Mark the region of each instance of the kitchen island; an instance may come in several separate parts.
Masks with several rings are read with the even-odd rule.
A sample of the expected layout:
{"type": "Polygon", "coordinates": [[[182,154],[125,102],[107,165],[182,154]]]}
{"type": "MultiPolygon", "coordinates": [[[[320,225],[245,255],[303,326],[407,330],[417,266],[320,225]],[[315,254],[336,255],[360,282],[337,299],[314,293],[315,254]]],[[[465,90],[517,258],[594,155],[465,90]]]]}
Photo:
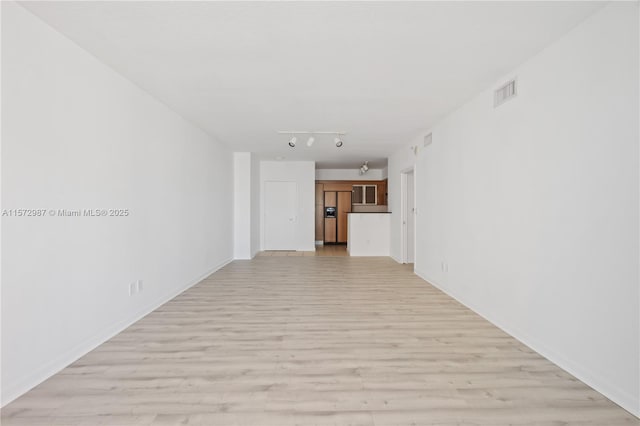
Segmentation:
{"type": "Polygon", "coordinates": [[[348,213],[348,237],[347,250],[351,256],[390,256],[390,220],[391,216],[390,212],[371,212],[353,213],[348,213]]]}

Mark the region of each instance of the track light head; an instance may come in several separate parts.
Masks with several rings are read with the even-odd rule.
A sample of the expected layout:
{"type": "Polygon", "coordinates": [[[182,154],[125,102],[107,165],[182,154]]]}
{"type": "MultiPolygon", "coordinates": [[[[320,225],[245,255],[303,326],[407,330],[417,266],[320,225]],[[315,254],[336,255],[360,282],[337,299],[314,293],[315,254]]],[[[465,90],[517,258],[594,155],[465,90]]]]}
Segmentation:
{"type": "Polygon", "coordinates": [[[292,136],[289,141],[288,144],[292,148],[296,146],[297,139],[296,136],[292,136]]]}
{"type": "Polygon", "coordinates": [[[343,146],[343,142],[341,138],[338,135],[334,140],[336,147],[338,147],[338,148],[343,146]]]}
{"type": "Polygon", "coordinates": [[[369,170],[368,161],[365,161],[361,167],[360,168],[360,174],[362,175],[366,173],[369,170]]]}
{"type": "Polygon", "coordinates": [[[308,138],[307,142],[307,146],[310,147],[312,146],[315,141],[315,137],[312,135],[308,138]]]}

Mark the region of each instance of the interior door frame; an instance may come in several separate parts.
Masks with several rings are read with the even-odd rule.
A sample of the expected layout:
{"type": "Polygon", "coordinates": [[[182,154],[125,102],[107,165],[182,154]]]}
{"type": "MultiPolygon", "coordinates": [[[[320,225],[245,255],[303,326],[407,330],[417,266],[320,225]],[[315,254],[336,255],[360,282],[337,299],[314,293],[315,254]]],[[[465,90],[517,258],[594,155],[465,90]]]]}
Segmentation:
{"type": "MultiPolygon", "coordinates": [[[[401,221],[400,225],[401,245],[401,263],[406,264],[408,263],[408,252],[407,248],[408,238],[407,220],[410,213],[407,206],[408,196],[408,175],[413,173],[413,192],[414,212],[416,205],[416,190],[415,167],[412,167],[401,170],[401,221]]],[[[413,238],[414,245],[413,249],[414,259],[414,264],[415,266],[416,250],[416,230],[415,215],[414,215],[413,238]]]]}

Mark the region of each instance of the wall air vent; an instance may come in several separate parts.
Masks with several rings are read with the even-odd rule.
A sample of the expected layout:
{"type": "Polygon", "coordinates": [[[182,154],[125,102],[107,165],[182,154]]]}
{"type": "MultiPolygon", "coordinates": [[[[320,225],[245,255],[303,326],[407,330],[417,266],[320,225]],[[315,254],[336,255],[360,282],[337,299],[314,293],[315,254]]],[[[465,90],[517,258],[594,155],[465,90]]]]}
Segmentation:
{"type": "Polygon", "coordinates": [[[432,143],[432,133],[430,133],[424,136],[423,146],[426,147],[432,143]]]}
{"type": "Polygon", "coordinates": [[[516,96],[517,92],[516,87],[516,78],[511,80],[494,91],[494,107],[497,107],[505,102],[510,99],[516,96]]]}

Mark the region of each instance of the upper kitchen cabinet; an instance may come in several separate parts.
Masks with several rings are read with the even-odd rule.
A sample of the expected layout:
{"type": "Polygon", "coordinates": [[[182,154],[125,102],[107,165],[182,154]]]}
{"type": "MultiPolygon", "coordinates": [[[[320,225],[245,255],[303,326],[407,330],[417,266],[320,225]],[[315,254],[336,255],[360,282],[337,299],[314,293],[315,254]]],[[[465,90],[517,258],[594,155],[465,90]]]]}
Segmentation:
{"type": "Polygon", "coordinates": [[[373,184],[369,184],[363,185],[358,184],[352,186],[352,203],[356,205],[374,205],[378,204],[378,196],[377,185],[373,184]]]}
{"type": "Polygon", "coordinates": [[[387,198],[386,190],[387,186],[386,181],[377,181],[374,183],[367,183],[365,184],[359,183],[352,185],[352,203],[355,205],[387,205],[386,197],[387,198]]]}
{"type": "Polygon", "coordinates": [[[377,186],[377,204],[380,205],[386,205],[388,204],[387,197],[387,180],[382,180],[384,181],[379,182],[377,186]]]}

